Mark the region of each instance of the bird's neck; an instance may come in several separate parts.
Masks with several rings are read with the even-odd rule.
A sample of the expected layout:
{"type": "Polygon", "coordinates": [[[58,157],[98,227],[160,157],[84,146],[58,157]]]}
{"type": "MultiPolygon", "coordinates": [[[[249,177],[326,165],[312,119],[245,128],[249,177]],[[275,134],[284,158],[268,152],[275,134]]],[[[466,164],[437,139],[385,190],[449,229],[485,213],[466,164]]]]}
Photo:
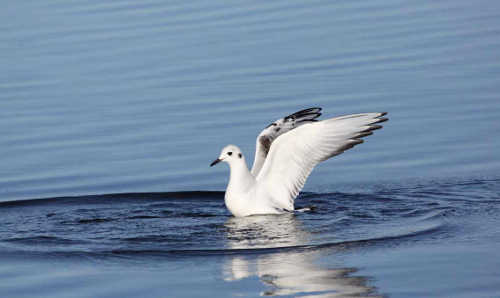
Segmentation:
{"type": "Polygon", "coordinates": [[[242,162],[234,163],[230,165],[230,175],[228,187],[228,190],[232,190],[238,192],[245,192],[255,183],[255,179],[248,169],[246,164],[243,160],[242,162]]]}

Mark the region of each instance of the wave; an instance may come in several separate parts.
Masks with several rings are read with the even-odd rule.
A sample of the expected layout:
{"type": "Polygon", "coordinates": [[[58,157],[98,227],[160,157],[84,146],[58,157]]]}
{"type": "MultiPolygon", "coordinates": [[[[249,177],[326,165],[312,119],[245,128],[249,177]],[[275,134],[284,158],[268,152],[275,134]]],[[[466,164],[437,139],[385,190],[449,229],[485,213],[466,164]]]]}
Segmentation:
{"type": "MultiPolygon", "coordinates": [[[[444,232],[445,225],[439,224],[432,224],[417,230],[413,230],[406,233],[359,239],[310,244],[283,246],[267,247],[245,248],[192,249],[123,249],[125,248],[88,250],[60,249],[18,250],[13,247],[3,247],[4,257],[12,253],[28,254],[34,256],[38,255],[41,256],[46,255],[72,257],[70,256],[80,257],[84,256],[97,258],[102,257],[177,257],[210,256],[266,254],[309,251],[326,249],[330,249],[342,251],[356,248],[378,246],[399,245],[407,241],[411,241],[421,237],[430,237],[435,234],[444,232]]],[[[57,245],[84,244],[88,243],[84,241],[46,236],[39,236],[37,237],[19,237],[1,241],[11,243],[21,243],[27,245],[36,245],[48,246],[57,245]]],[[[143,243],[145,241],[166,240],[159,238],[162,236],[151,236],[147,237],[129,238],[126,241],[143,243]]]]}
{"type": "Polygon", "coordinates": [[[155,201],[172,198],[186,200],[194,199],[199,200],[212,200],[223,199],[224,192],[218,191],[181,191],[177,192],[156,192],[134,193],[123,193],[97,194],[77,196],[68,196],[48,198],[37,198],[31,199],[6,201],[0,202],[0,208],[5,207],[31,206],[52,205],[75,205],[98,204],[105,204],[115,202],[135,202],[155,201]]]}
{"type": "Polygon", "coordinates": [[[486,215],[497,214],[500,204],[497,198],[498,181],[483,181],[418,185],[411,187],[381,187],[366,193],[354,193],[340,192],[322,193],[304,192],[297,200],[297,208],[311,205],[313,210],[278,216],[254,216],[246,218],[233,218],[224,206],[224,192],[216,191],[161,192],[145,193],[120,193],[48,198],[0,202],[0,253],[60,254],[79,255],[83,254],[112,256],[171,255],[216,255],[262,253],[295,250],[324,249],[349,249],[355,247],[379,245],[395,245],[407,241],[437,241],[458,235],[472,223],[466,223],[467,218],[481,219],[486,215]]]}
{"type": "Polygon", "coordinates": [[[85,241],[75,240],[52,236],[35,236],[31,237],[16,237],[2,240],[3,242],[12,243],[17,243],[27,245],[50,245],[73,244],[80,244],[85,243],[85,241]]]}
{"type": "MultiPolygon", "coordinates": [[[[500,179],[496,178],[478,178],[465,180],[448,178],[443,180],[406,183],[398,183],[373,185],[368,193],[362,192],[301,192],[299,198],[295,202],[300,205],[302,200],[306,199],[311,203],[322,203],[333,198],[337,200],[364,200],[372,202],[391,203],[411,198],[430,199],[445,199],[445,201],[498,203],[498,195],[494,195],[498,192],[500,179]]],[[[187,200],[210,200],[221,201],[224,196],[224,191],[211,191],[202,190],[198,191],[147,192],[136,192],[93,194],[74,196],[47,197],[0,201],[0,207],[35,206],[57,204],[78,205],[124,202],[168,201],[168,199],[187,200]]],[[[437,204],[435,201],[428,204],[437,204]]]]}
{"type": "Polygon", "coordinates": [[[433,224],[419,230],[408,231],[408,233],[395,235],[391,235],[369,238],[324,243],[286,246],[254,248],[220,249],[199,249],[145,250],[113,250],[108,253],[120,255],[143,255],[154,254],[158,255],[162,254],[185,255],[189,256],[196,255],[227,255],[242,254],[244,255],[257,253],[257,254],[281,252],[309,250],[332,248],[344,249],[349,249],[374,245],[385,244],[394,241],[401,243],[402,241],[411,239],[415,237],[430,236],[435,233],[442,232],[445,227],[443,224],[433,224]]]}

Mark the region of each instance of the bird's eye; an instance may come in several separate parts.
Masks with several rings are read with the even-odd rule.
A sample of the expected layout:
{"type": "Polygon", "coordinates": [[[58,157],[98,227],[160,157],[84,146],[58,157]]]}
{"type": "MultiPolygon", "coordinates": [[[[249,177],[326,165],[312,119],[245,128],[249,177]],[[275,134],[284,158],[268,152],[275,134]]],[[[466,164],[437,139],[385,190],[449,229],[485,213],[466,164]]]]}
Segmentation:
{"type": "Polygon", "coordinates": [[[238,154],[239,158],[242,158],[242,154],[240,153],[238,154]]]}
{"type": "Polygon", "coordinates": [[[232,154],[232,152],[227,152],[227,153],[230,157],[232,154]]]}

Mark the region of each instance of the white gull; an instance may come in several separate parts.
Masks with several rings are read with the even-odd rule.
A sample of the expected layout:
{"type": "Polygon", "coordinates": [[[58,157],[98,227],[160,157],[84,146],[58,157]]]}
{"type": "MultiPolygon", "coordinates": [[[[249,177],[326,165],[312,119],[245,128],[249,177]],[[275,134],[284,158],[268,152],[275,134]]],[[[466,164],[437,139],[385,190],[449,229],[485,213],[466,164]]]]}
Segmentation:
{"type": "Polygon", "coordinates": [[[225,195],[225,203],[230,212],[237,217],[259,214],[277,214],[290,212],[294,211],[294,201],[314,167],[319,163],[343,152],[364,141],[360,138],[373,134],[373,130],[383,128],[377,124],[389,120],[382,117],[388,113],[370,113],[354,114],[332,118],[320,121],[315,119],[321,115],[321,108],[310,108],[295,113],[273,122],[261,132],[257,138],[254,163],[251,172],[247,167],[245,158],[240,149],[234,145],[227,145],[221,152],[219,158],[212,162],[212,166],[222,161],[228,163],[230,168],[230,176],[225,195]]]}

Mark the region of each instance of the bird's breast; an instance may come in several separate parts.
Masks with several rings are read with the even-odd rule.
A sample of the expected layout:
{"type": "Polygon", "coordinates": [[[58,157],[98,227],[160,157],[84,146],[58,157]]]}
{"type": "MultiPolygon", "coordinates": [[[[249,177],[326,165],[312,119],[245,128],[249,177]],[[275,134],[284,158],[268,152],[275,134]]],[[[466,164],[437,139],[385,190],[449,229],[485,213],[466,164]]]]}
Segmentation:
{"type": "Polygon", "coordinates": [[[249,203],[249,199],[248,194],[231,192],[232,191],[228,190],[225,195],[225,204],[229,211],[236,217],[247,216],[251,214],[251,207],[249,203]]]}
{"type": "Polygon", "coordinates": [[[284,210],[278,209],[271,204],[271,200],[266,197],[259,196],[256,191],[252,191],[245,193],[241,193],[229,191],[226,191],[225,198],[225,204],[228,209],[234,216],[239,217],[262,214],[278,214],[283,213],[284,210]]]}

